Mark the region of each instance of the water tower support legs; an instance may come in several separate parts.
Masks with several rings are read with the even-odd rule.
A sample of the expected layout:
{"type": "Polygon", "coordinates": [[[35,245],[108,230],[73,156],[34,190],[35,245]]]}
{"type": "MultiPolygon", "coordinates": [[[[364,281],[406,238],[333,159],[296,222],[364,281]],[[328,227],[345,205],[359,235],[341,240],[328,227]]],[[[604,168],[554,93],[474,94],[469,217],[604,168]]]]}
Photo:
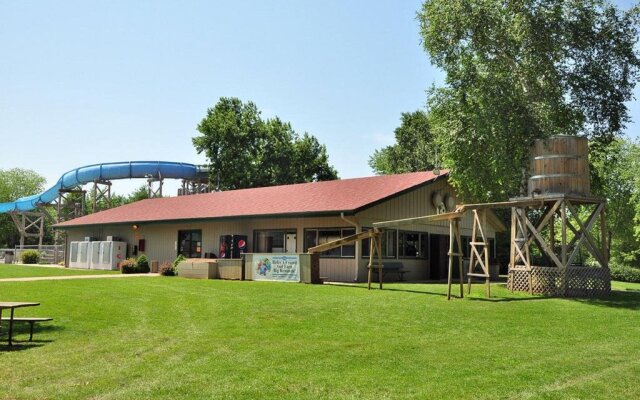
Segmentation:
{"type": "Polygon", "coordinates": [[[533,222],[531,217],[540,213],[532,213],[528,205],[512,208],[511,244],[508,289],[563,296],[583,296],[605,295],[610,292],[610,278],[608,266],[608,247],[606,228],[605,201],[597,199],[570,198],[566,196],[561,198],[550,198],[545,201],[545,208],[539,221],[533,222]],[[541,254],[547,261],[547,265],[535,266],[531,264],[530,249],[531,244],[538,245],[541,254]],[[584,265],[581,261],[576,264],[576,260],[580,260],[581,250],[585,250],[598,265],[584,265]],[[553,224],[557,215],[561,223],[559,243],[556,247],[556,230],[553,224]],[[598,222],[601,226],[599,232],[594,233],[594,228],[598,222]]]}

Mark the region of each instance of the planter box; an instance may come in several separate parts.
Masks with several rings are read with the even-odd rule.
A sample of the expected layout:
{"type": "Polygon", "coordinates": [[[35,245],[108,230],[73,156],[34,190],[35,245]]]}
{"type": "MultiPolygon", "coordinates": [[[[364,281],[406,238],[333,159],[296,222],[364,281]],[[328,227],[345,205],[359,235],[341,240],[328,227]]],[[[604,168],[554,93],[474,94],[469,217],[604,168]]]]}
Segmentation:
{"type": "Polygon", "coordinates": [[[214,279],[218,277],[218,270],[217,263],[214,261],[209,262],[197,261],[192,261],[188,260],[182,262],[178,264],[177,268],[178,272],[178,276],[186,278],[201,279],[214,279]]]}
{"type": "Polygon", "coordinates": [[[243,260],[241,259],[219,259],[216,261],[218,268],[218,279],[240,280],[244,279],[243,278],[242,274],[243,260]]]}

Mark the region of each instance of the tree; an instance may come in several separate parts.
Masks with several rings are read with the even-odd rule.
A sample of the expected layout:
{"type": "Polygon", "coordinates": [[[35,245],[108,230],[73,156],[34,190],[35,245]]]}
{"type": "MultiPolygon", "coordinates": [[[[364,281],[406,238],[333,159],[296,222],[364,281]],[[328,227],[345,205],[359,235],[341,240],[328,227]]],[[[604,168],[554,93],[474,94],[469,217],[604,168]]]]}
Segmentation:
{"type": "Polygon", "coordinates": [[[142,185],[135,190],[131,193],[125,198],[117,197],[117,202],[122,202],[122,204],[126,204],[142,200],[149,198],[149,192],[148,185],[142,185]]]}
{"type": "Polygon", "coordinates": [[[295,132],[289,123],[281,121],[278,117],[262,120],[260,111],[253,102],[244,103],[239,99],[222,97],[214,107],[207,110],[207,114],[197,127],[200,135],[193,138],[193,143],[198,153],[204,152],[210,163],[210,181],[221,189],[234,189],[306,182],[321,180],[337,179],[337,174],[334,168],[329,165],[325,146],[320,144],[316,138],[306,133],[301,137],[295,132]]]}
{"type": "MultiPolygon", "coordinates": [[[[0,170],[0,203],[14,201],[20,198],[36,194],[43,191],[46,180],[34,171],[16,168],[5,170],[0,170]]],[[[20,236],[10,216],[6,214],[0,214],[0,247],[11,247],[18,243],[20,236]]]]}
{"type": "Polygon", "coordinates": [[[534,139],[547,137],[554,134],[585,135],[604,148],[620,135],[629,118],[625,102],[630,100],[637,79],[640,62],[635,46],[638,38],[638,8],[623,12],[605,0],[487,1],[426,0],[418,16],[424,48],[435,65],[446,72],[445,86],[430,89],[428,101],[430,127],[442,152],[444,166],[451,169],[451,181],[465,201],[480,201],[504,199],[517,193],[522,177],[522,169],[528,165],[529,148],[534,139]]]}
{"type": "Polygon", "coordinates": [[[370,167],[378,174],[390,174],[420,171],[434,169],[436,159],[434,139],[431,133],[427,112],[420,110],[410,113],[402,113],[401,118],[401,125],[394,130],[396,143],[375,151],[369,160],[370,167]]]}
{"type": "Polygon", "coordinates": [[[617,263],[632,264],[637,266],[640,261],[640,238],[636,233],[636,215],[640,216],[640,180],[638,176],[640,172],[640,145],[629,140],[619,139],[614,141],[601,152],[591,152],[592,193],[607,200],[607,239],[610,245],[612,260],[617,263]]]}

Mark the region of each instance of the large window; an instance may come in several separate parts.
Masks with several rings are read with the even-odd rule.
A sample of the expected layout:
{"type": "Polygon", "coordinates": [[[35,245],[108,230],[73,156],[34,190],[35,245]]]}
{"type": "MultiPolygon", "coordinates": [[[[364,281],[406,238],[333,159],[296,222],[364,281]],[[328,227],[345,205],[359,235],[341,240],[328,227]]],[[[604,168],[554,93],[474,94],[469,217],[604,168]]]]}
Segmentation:
{"type": "Polygon", "coordinates": [[[428,233],[424,232],[411,232],[399,231],[399,257],[404,258],[420,258],[424,259],[428,258],[428,233]]]}
{"type": "MultiPolygon", "coordinates": [[[[397,238],[398,230],[384,230],[382,233],[382,240],[381,245],[383,258],[396,258],[397,254],[397,238]]],[[[370,240],[365,238],[362,242],[362,257],[369,257],[370,253],[370,240]]],[[[363,228],[363,231],[369,230],[371,228],[363,228]]]]}
{"type": "MultiPolygon", "coordinates": [[[[351,228],[320,228],[316,229],[305,229],[304,238],[304,248],[305,252],[312,247],[334,241],[355,234],[355,229],[351,228]]],[[[355,257],[355,244],[351,244],[332,249],[325,252],[321,253],[321,257],[355,257]]]]}
{"type": "Polygon", "coordinates": [[[258,231],[254,231],[254,252],[259,253],[295,253],[297,250],[297,237],[296,230],[262,230],[258,231]]]}
{"type": "Polygon", "coordinates": [[[181,231],[178,231],[178,253],[188,258],[200,258],[202,251],[202,234],[201,230],[185,230],[181,231]]]}

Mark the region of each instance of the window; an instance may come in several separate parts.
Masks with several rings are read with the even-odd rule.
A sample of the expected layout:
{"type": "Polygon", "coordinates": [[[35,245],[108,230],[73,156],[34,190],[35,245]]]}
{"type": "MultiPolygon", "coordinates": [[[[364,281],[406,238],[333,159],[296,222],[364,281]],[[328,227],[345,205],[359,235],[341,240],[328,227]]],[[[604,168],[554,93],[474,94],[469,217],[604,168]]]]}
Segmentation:
{"type": "MultiPolygon", "coordinates": [[[[330,242],[355,234],[355,229],[351,228],[325,228],[321,229],[305,229],[304,238],[304,246],[305,252],[312,247],[330,242]]],[[[351,244],[335,248],[322,253],[321,252],[321,257],[355,257],[355,244],[351,244]]]]}
{"type": "Polygon", "coordinates": [[[424,232],[411,232],[399,231],[399,257],[404,258],[420,258],[424,259],[428,258],[428,233],[424,232]]]}
{"type": "Polygon", "coordinates": [[[188,258],[200,258],[202,250],[202,234],[201,230],[186,230],[182,231],[178,231],[178,253],[188,258]]]}
{"type": "MultiPolygon", "coordinates": [[[[382,258],[396,258],[397,252],[397,230],[384,230],[382,233],[382,241],[381,245],[382,249],[382,258]]],[[[365,238],[362,242],[362,256],[368,258],[370,254],[370,240],[365,238]]],[[[371,228],[363,228],[363,231],[369,230],[371,228]]]]}
{"type": "Polygon", "coordinates": [[[259,253],[295,253],[297,250],[297,235],[296,230],[266,230],[262,231],[254,231],[254,252],[259,253]]]}

